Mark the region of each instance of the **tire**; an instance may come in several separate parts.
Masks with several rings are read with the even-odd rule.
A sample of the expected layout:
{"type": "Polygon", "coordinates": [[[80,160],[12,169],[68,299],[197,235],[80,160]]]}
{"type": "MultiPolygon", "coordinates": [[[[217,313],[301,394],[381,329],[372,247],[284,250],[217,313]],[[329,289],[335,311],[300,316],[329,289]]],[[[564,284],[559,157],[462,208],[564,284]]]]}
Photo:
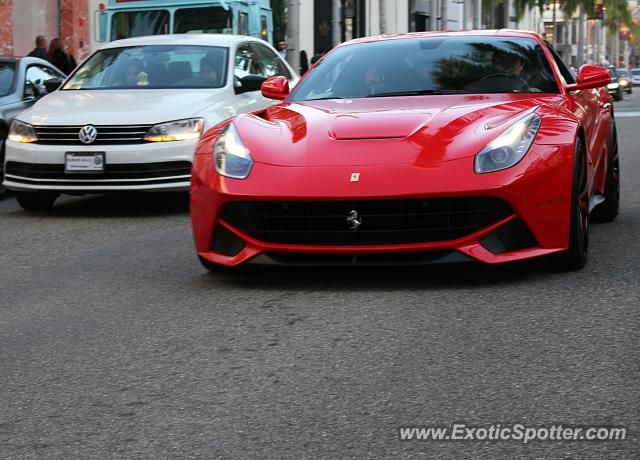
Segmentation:
{"type": "Polygon", "coordinates": [[[16,192],[16,197],[19,204],[24,210],[31,211],[41,211],[50,209],[54,204],[59,195],[58,193],[42,192],[16,192]]]}
{"type": "Polygon", "coordinates": [[[4,167],[5,149],[6,133],[0,128],[0,200],[7,193],[7,189],[2,185],[4,178],[4,167]]]}
{"type": "Polygon", "coordinates": [[[556,260],[558,268],[569,270],[580,270],[586,265],[588,260],[589,202],[588,192],[587,161],[585,148],[581,139],[577,139],[574,157],[574,168],[572,182],[571,210],[569,236],[569,248],[565,251],[557,255],[556,260]]]}
{"type": "Polygon", "coordinates": [[[622,101],[623,99],[623,94],[621,90],[619,89],[618,89],[614,98],[615,101],[622,101]]]}
{"type": "Polygon", "coordinates": [[[605,188],[604,195],[605,201],[596,208],[592,214],[592,219],[597,222],[611,222],[615,220],[619,212],[620,196],[620,172],[617,133],[614,119],[611,124],[610,147],[607,156],[607,170],[605,182],[605,188]]]}

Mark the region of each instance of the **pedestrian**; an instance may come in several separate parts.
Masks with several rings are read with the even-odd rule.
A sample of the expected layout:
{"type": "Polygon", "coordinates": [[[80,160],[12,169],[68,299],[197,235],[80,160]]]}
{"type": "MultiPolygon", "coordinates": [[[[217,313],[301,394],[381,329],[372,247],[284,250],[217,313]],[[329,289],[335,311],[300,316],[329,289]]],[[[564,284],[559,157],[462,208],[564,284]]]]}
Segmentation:
{"type": "Polygon", "coordinates": [[[308,70],[309,66],[308,59],[306,51],[302,50],[300,52],[300,75],[304,75],[308,70]]]}
{"type": "Polygon", "coordinates": [[[317,61],[321,59],[325,53],[324,49],[320,49],[311,59],[311,65],[314,65],[317,61]]]}
{"type": "Polygon", "coordinates": [[[35,40],[35,47],[27,56],[40,58],[46,60],[48,59],[47,44],[46,38],[42,35],[38,35],[35,40]]]}
{"type": "Polygon", "coordinates": [[[49,48],[48,59],[51,63],[67,75],[77,66],[75,59],[65,51],[65,44],[63,40],[58,38],[55,38],[51,40],[49,48]]]}
{"type": "Polygon", "coordinates": [[[281,40],[277,44],[276,48],[278,52],[278,53],[283,60],[287,60],[287,47],[286,42],[281,40]]]}

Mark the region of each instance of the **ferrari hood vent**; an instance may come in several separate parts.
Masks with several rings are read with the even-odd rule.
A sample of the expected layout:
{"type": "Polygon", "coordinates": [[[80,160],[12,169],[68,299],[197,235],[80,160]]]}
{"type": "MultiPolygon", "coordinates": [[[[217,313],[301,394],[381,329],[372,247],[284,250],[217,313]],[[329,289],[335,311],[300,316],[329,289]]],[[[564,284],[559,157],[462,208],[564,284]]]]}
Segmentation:
{"type": "Polygon", "coordinates": [[[392,139],[405,138],[423,127],[434,116],[429,113],[412,111],[392,110],[394,111],[383,110],[369,113],[344,113],[335,115],[329,124],[329,136],[336,140],[392,139]]]}

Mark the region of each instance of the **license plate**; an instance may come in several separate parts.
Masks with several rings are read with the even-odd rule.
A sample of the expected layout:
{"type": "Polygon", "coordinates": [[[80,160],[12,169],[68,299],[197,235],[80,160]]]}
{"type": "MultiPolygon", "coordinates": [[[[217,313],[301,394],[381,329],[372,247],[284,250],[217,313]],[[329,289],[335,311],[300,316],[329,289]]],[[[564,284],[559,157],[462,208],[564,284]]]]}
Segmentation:
{"type": "Polygon", "coordinates": [[[65,155],[65,173],[104,173],[105,167],[105,152],[92,152],[88,153],[84,152],[67,152],[65,155]]]}

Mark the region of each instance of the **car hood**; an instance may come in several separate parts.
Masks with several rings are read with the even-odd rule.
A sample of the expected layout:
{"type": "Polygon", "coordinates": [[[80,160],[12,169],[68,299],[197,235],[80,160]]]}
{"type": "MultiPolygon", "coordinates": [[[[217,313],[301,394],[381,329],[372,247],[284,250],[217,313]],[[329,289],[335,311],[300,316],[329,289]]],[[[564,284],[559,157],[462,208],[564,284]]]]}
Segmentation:
{"type": "Polygon", "coordinates": [[[79,90],[57,91],[42,98],[28,110],[19,116],[20,120],[36,125],[77,125],[90,124],[101,125],[152,124],[196,116],[198,112],[220,100],[221,89],[155,89],[151,90],[79,90]]]}
{"type": "Polygon", "coordinates": [[[235,119],[239,134],[255,161],[282,166],[313,166],[411,164],[422,166],[475,155],[516,120],[544,106],[556,105],[563,99],[559,95],[503,94],[487,95],[458,95],[398,97],[297,102],[277,105],[258,114],[241,116],[235,119]]]}

